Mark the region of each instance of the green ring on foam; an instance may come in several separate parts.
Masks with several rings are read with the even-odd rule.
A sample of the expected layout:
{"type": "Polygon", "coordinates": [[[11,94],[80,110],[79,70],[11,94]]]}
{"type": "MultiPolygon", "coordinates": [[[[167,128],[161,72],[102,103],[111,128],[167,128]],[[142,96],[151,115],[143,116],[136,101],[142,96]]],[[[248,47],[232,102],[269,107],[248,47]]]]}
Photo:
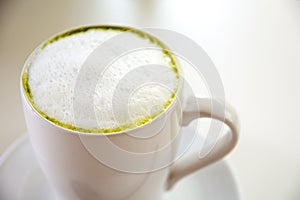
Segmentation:
{"type": "MultiPolygon", "coordinates": [[[[126,124],[115,127],[109,128],[84,128],[75,126],[75,125],[64,123],[54,118],[49,116],[38,108],[35,104],[33,100],[33,96],[28,82],[28,71],[30,67],[31,61],[24,69],[22,76],[22,83],[25,94],[29,102],[34,109],[36,111],[44,118],[55,124],[64,128],[79,132],[90,133],[100,133],[105,134],[121,132],[127,130],[133,129],[139,127],[152,121],[170,107],[174,100],[176,96],[179,86],[179,81],[175,92],[171,94],[170,98],[163,105],[163,109],[160,111],[151,115],[137,120],[130,124],[126,124]]],[[[61,39],[73,35],[78,34],[92,30],[102,29],[103,30],[110,30],[124,32],[130,32],[135,34],[141,37],[146,39],[162,48],[162,51],[165,57],[169,58],[169,65],[172,70],[177,74],[175,78],[179,79],[179,69],[178,64],[175,57],[171,52],[169,48],[157,38],[149,34],[134,28],[120,26],[108,25],[99,25],[97,26],[86,26],[73,29],[59,34],[51,38],[42,44],[39,49],[40,50],[44,49],[48,45],[61,39]]]]}

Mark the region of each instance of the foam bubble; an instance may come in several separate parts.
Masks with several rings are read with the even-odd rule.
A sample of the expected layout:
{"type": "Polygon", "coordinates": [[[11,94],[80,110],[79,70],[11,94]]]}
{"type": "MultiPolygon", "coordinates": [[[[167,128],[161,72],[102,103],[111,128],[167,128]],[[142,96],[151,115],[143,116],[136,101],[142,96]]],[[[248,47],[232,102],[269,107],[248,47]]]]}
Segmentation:
{"type": "MultiPolygon", "coordinates": [[[[142,43],[156,48],[142,48],[127,52],[118,57],[114,58],[112,62],[99,71],[100,65],[96,63],[107,55],[98,55],[98,60],[92,59],[88,62],[91,54],[104,43],[118,35],[123,33],[112,30],[95,29],[62,38],[49,44],[34,58],[28,71],[28,83],[30,87],[34,104],[41,112],[54,119],[64,124],[67,124],[86,129],[112,129],[118,127],[131,127],[131,125],[140,125],[139,122],[145,119],[151,119],[164,110],[167,103],[177,90],[178,84],[177,74],[172,69],[169,65],[169,61],[163,53],[161,47],[153,43],[148,39],[140,37],[132,33],[125,33],[142,43]],[[77,97],[84,100],[79,106],[74,106],[74,102],[77,97]],[[94,105],[87,105],[83,102],[90,102],[94,105]],[[81,87],[78,93],[78,84],[81,87]],[[85,71],[83,76],[83,67],[85,67],[85,71]],[[77,80],[81,80],[80,85],[77,80]],[[89,88],[94,85],[94,88],[89,88]]],[[[109,47],[110,55],[112,55],[125,44],[116,44],[109,47]]]]}

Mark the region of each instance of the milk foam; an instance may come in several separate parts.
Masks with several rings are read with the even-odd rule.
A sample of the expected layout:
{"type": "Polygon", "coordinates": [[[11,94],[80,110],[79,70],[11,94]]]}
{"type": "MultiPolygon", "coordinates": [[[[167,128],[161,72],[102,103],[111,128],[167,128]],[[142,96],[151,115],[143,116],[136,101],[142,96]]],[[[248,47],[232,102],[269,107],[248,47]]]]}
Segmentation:
{"type": "MultiPolygon", "coordinates": [[[[100,66],[97,62],[105,59],[107,55],[96,55],[96,59],[90,59],[90,54],[95,52],[97,48],[106,42],[123,33],[119,31],[113,30],[92,29],[88,31],[71,35],[60,39],[49,44],[43,48],[33,60],[28,70],[28,85],[30,89],[33,103],[40,112],[52,119],[60,123],[69,125],[83,129],[96,129],[100,132],[112,132],[134,127],[150,121],[163,111],[169,104],[177,90],[178,84],[178,76],[175,70],[170,67],[170,58],[163,53],[161,47],[147,39],[130,32],[129,38],[133,38],[138,42],[155,48],[143,48],[125,53],[113,59],[114,60],[99,71],[100,66]]],[[[112,55],[125,44],[117,44],[108,47],[107,51],[112,55]]]]}

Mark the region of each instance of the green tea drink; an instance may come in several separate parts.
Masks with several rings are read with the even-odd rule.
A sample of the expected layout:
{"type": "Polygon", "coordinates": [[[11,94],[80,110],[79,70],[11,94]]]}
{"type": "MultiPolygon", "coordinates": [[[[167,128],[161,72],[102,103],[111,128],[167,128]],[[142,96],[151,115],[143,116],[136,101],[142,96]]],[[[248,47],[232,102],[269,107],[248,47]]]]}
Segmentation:
{"type": "MultiPolygon", "coordinates": [[[[33,106],[43,117],[60,126],[70,129],[83,132],[100,133],[110,133],[123,131],[137,127],[150,122],[170,106],[176,94],[178,86],[178,70],[173,56],[166,50],[164,45],[154,37],[130,28],[118,27],[91,27],[72,30],[57,36],[51,39],[42,45],[41,49],[32,59],[23,74],[23,84],[27,97],[33,106]],[[96,64],[89,66],[90,74],[95,74],[92,70],[97,71],[99,67],[103,67],[101,74],[96,74],[96,81],[94,77],[86,77],[83,79],[85,88],[80,88],[82,95],[95,81],[97,82],[92,97],[85,96],[88,98],[92,98],[93,110],[86,109],[87,104],[74,107],[74,102],[78,78],[82,74],[82,69],[91,54],[100,46],[105,43],[109,44],[109,40],[112,40],[120,34],[125,33],[136,41],[154,48],[143,48],[128,52],[116,58],[106,66],[99,66],[96,64]],[[157,80],[156,83],[152,83],[142,84],[136,87],[136,83],[142,83],[146,79],[152,80],[151,78],[157,80]],[[140,69],[144,69],[144,73],[133,73],[140,69]],[[121,82],[122,89],[118,90],[121,82]],[[76,115],[75,110],[81,115],[76,115]],[[124,108],[124,102],[126,102],[126,108],[124,108]],[[135,88],[132,91],[133,83],[135,88]]],[[[120,43],[107,47],[111,55],[124,45],[120,43]]],[[[98,55],[100,59],[107,55],[98,55]]]]}

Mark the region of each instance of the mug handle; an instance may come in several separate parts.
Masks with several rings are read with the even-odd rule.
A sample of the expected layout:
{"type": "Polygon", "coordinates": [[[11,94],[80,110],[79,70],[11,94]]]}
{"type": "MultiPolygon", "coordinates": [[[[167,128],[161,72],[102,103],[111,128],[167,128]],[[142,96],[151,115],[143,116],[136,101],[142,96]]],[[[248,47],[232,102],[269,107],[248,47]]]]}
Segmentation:
{"type": "Polygon", "coordinates": [[[174,184],[179,180],[184,177],[204,167],[217,161],[222,158],[226,155],[234,148],[237,143],[239,136],[239,121],[236,113],[234,109],[230,106],[222,101],[206,98],[196,98],[196,104],[191,102],[191,99],[188,100],[186,105],[187,105],[183,113],[182,126],[186,126],[195,119],[200,118],[210,118],[215,119],[221,121],[227,125],[231,130],[231,131],[230,138],[226,137],[222,137],[217,143],[211,151],[205,157],[200,159],[198,152],[190,153],[184,156],[174,163],[171,168],[167,183],[167,190],[171,189],[174,184]]]}

